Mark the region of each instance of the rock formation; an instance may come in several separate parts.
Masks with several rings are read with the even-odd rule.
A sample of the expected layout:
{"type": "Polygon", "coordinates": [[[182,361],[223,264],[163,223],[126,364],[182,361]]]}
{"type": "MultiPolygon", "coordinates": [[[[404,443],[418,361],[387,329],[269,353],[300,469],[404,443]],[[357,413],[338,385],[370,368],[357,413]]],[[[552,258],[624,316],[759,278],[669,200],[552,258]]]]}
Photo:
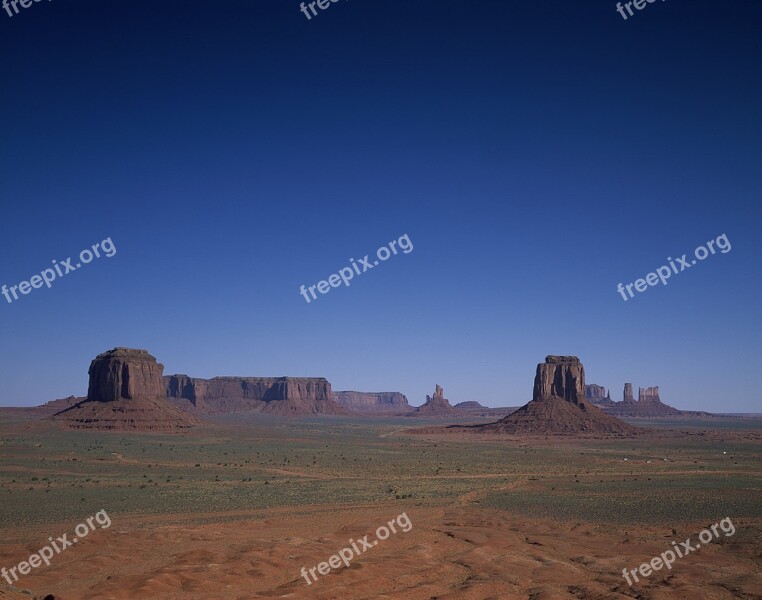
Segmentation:
{"type": "Polygon", "coordinates": [[[404,394],[397,392],[378,392],[336,391],[334,396],[339,405],[350,411],[365,414],[396,414],[410,412],[410,407],[407,399],[404,394]]]}
{"type": "Polygon", "coordinates": [[[166,400],[162,378],[163,366],[146,351],[123,348],[117,348],[98,355],[90,364],[88,394],[86,399],[55,414],[52,418],[62,422],[69,427],[83,429],[101,429],[169,432],[185,429],[199,423],[196,419],[178,410],[166,400]]]}
{"type": "Polygon", "coordinates": [[[173,375],[163,377],[164,393],[179,407],[187,411],[203,414],[230,412],[245,412],[250,411],[284,415],[331,414],[348,414],[336,401],[329,382],[324,378],[266,377],[217,377],[209,379],[192,378],[186,375],[173,375]]]}
{"type": "Polygon", "coordinates": [[[435,416],[452,414],[454,410],[448,400],[444,398],[442,387],[436,384],[433,396],[426,396],[426,402],[412,411],[408,416],[435,416]]]}
{"type": "Polygon", "coordinates": [[[593,384],[589,384],[585,386],[585,398],[588,400],[594,401],[602,400],[608,397],[608,396],[604,387],[599,385],[593,384]]]}
{"type": "Polygon", "coordinates": [[[640,388],[639,387],[638,402],[655,403],[660,403],[659,390],[658,386],[654,386],[656,387],[640,388]]]}
{"type": "Polygon", "coordinates": [[[623,417],[638,417],[647,418],[677,416],[699,415],[702,413],[684,412],[663,403],[660,399],[658,386],[639,389],[638,400],[634,399],[632,393],[633,385],[627,382],[624,387],[622,402],[616,402],[605,399],[592,401],[608,414],[623,417]]]}
{"type": "Polygon", "coordinates": [[[505,433],[530,434],[605,434],[630,435],[636,432],[635,428],[607,414],[585,400],[584,366],[576,356],[555,356],[551,355],[546,357],[545,362],[538,364],[534,381],[532,401],[495,423],[479,426],[478,430],[505,433]]]}
{"type": "Polygon", "coordinates": [[[474,410],[484,410],[489,408],[484,406],[479,403],[480,402],[474,401],[465,401],[457,404],[452,407],[458,410],[463,410],[467,411],[474,410]]]}
{"type": "Polygon", "coordinates": [[[633,392],[633,388],[632,383],[625,383],[623,393],[623,402],[628,403],[633,403],[634,401],[633,392]]]}
{"type": "Polygon", "coordinates": [[[116,348],[110,351],[98,355],[91,363],[89,370],[89,383],[87,400],[106,402],[122,399],[132,399],[140,397],[160,398],[164,396],[164,388],[162,378],[163,365],[159,364],[146,350],[137,350],[125,348],[116,348]]]}

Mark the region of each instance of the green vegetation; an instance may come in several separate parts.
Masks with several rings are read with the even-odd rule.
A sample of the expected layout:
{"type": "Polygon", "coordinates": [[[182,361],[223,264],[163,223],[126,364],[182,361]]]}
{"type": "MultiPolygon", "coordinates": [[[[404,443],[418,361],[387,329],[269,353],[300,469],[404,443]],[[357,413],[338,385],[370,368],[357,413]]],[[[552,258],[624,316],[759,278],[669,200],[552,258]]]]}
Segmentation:
{"type": "Polygon", "coordinates": [[[19,527],[50,522],[73,521],[104,508],[117,523],[119,514],[172,514],[203,522],[225,513],[290,506],[367,504],[402,500],[419,504],[455,502],[468,495],[468,501],[527,515],[611,522],[714,520],[724,517],[759,516],[762,475],[760,471],[762,445],[690,436],[656,441],[628,440],[531,443],[515,439],[500,441],[475,436],[471,439],[406,435],[404,429],[421,425],[420,420],[273,419],[258,415],[244,418],[221,418],[219,428],[208,428],[204,434],[160,435],[61,431],[49,425],[26,428],[4,424],[0,430],[0,527],[19,527]]]}

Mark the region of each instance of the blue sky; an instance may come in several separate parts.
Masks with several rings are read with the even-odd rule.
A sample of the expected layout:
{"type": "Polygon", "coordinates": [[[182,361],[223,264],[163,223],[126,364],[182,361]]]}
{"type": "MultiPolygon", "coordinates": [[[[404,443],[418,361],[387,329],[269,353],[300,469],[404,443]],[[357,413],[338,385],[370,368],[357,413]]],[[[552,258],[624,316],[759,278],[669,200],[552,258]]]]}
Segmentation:
{"type": "Polygon", "coordinates": [[[308,22],[293,0],[54,2],[34,3],[11,18],[0,11],[2,135],[0,139],[0,284],[14,285],[110,236],[117,251],[9,303],[0,295],[0,405],[30,405],[86,391],[88,363],[96,354],[118,345],[149,349],[171,374],[325,376],[337,390],[402,391],[416,405],[439,383],[452,403],[474,399],[491,406],[520,405],[530,399],[535,366],[548,354],[576,354],[585,364],[588,382],[606,385],[619,400],[624,382],[660,387],[663,400],[679,408],[760,413],[760,272],[762,208],[762,86],[760,82],[762,5],[751,0],[654,2],[624,22],[611,2],[340,1],[308,22]],[[299,292],[405,233],[415,247],[308,304],[299,292]],[[616,291],[617,283],[629,283],[724,233],[733,250],[715,255],[626,302],[616,291]]]}

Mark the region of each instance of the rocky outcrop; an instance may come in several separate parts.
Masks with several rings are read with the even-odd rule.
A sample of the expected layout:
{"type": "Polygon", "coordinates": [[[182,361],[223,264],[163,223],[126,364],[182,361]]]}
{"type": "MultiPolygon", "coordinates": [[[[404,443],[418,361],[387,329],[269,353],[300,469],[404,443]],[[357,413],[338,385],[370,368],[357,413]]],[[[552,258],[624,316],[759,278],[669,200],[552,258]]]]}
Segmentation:
{"type": "Polygon", "coordinates": [[[617,402],[606,399],[595,401],[596,405],[609,414],[620,417],[632,417],[651,418],[681,416],[686,416],[691,413],[681,411],[662,402],[660,398],[658,386],[639,389],[638,400],[634,399],[632,395],[632,383],[625,383],[622,402],[617,402]]]}
{"type": "Polygon", "coordinates": [[[426,396],[426,402],[412,411],[408,416],[436,416],[453,414],[455,410],[447,399],[444,398],[442,387],[436,384],[433,396],[426,396]]]}
{"type": "Polygon", "coordinates": [[[117,348],[99,355],[92,361],[89,370],[88,395],[86,399],[53,415],[52,418],[74,429],[103,429],[107,430],[172,432],[186,429],[198,424],[198,420],[178,410],[166,400],[162,378],[163,366],[146,351],[126,348],[117,348]]]}
{"type": "Polygon", "coordinates": [[[348,414],[336,401],[329,382],[324,378],[266,377],[217,377],[210,379],[192,378],[186,375],[172,375],[164,377],[164,388],[166,395],[178,406],[187,411],[203,414],[250,411],[284,415],[328,414],[348,414]]]}
{"type": "Polygon", "coordinates": [[[477,427],[480,431],[519,434],[594,434],[631,435],[637,432],[635,428],[605,413],[585,399],[584,367],[576,356],[558,356],[548,355],[543,363],[538,364],[533,387],[533,399],[513,413],[494,423],[477,427]]]}
{"type": "Polygon", "coordinates": [[[163,365],[159,364],[146,350],[138,350],[119,347],[98,355],[91,363],[89,370],[89,384],[87,397],[88,401],[96,401],[107,402],[120,399],[131,399],[140,397],[149,398],[164,398],[164,386],[162,380],[163,365]]]}
{"type": "Polygon", "coordinates": [[[584,400],[585,393],[584,370],[582,364],[576,356],[558,356],[548,355],[544,363],[538,364],[534,383],[533,400],[544,400],[555,397],[577,404],[584,400]]]}
{"type": "Polygon", "coordinates": [[[605,387],[595,384],[589,384],[585,386],[585,398],[588,400],[594,401],[602,400],[608,397],[605,387]]]}
{"type": "Polygon", "coordinates": [[[656,387],[640,388],[639,387],[638,402],[643,403],[660,403],[659,390],[658,386],[654,386],[656,387]]]}
{"type": "Polygon", "coordinates": [[[334,396],[339,405],[350,411],[365,414],[396,414],[409,412],[410,408],[407,398],[404,394],[397,392],[378,392],[336,391],[334,396]]]}
{"type": "Polygon", "coordinates": [[[633,403],[634,401],[633,392],[633,388],[632,383],[625,383],[623,393],[623,402],[628,403],[633,403]]]}

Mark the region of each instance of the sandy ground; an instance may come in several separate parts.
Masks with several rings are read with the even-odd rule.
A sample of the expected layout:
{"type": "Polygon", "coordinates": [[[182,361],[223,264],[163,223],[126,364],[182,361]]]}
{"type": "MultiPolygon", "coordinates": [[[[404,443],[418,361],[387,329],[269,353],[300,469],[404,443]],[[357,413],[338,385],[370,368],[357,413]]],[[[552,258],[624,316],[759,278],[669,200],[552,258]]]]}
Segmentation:
{"type": "MultiPolygon", "coordinates": [[[[43,598],[48,593],[64,600],[244,600],[266,598],[458,600],[525,599],[529,600],[638,598],[643,599],[703,599],[762,598],[762,560],[761,523],[748,520],[736,524],[737,534],[706,546],[629,588],[621,573],[623,567],[634,568],[669,548],[671,541],[695,537],[702,526],[674,535],[668,530],[638,526],[629,531],[608,526],[518,518],[504,512],[480,508],[471,498],[461,498],[457,504],[442,507],[406,506],[404,502],[339,510],[331,507],[290,509],[224,516],[217,524],[196,525],[156,518],[137,518],[94,533],[18,583],[43,598]],[[311,568],[368,533],[373,541],[376,528],[404,511],[414,526],[407,532],[398,531],[352,560],[350,567],[334,570],[309,585],[300,574],[301,567],[311,568]]],[[[28,545],[2,545],[3,565],[34,550],[28,545]]],[[[47,531],[40,531],[40,539],[46,539],[47,531]]]]}

